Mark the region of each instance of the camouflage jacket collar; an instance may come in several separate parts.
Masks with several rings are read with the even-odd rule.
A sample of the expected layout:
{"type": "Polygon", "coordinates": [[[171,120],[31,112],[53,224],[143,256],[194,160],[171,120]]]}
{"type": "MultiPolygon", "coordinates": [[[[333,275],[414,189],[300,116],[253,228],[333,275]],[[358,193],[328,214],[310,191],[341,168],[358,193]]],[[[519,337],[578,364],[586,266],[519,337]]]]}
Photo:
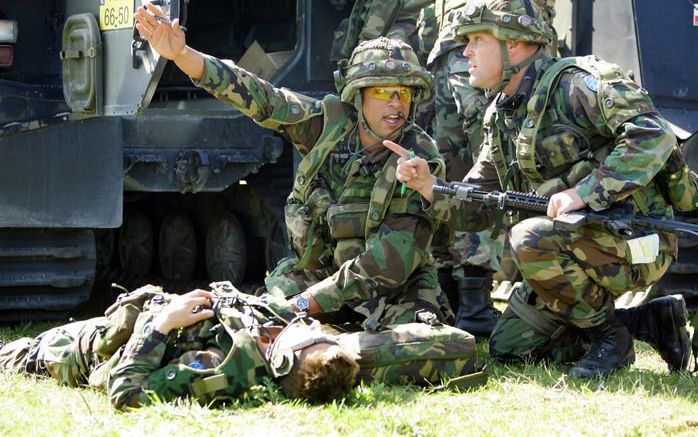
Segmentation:
{"type": "Polygon", "coordinates": [[[540,51],[535,56],[539,57],[527,68],[521,81],[515,92],[510,96],[500,93],[495,100],[497,109],[499,111],[511,114],[515,114],[515,118],[523,120],[525,113],[526,104],[530,98],[536,85],[543,73],[554,61],[547,52],[540,51]]]}

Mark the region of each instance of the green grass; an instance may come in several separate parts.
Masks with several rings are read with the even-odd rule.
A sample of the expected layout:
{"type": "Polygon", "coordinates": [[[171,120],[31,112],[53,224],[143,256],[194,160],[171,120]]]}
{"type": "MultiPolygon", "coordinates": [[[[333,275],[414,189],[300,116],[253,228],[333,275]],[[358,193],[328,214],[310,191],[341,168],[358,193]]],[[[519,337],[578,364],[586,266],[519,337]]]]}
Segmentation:
{"type": "MultiPolygon", "coordinates": [[[[315,406],[284,400],[275,388],[261,387],[243,400],[224,408],[210,409],[185,401],[175,404],[160,404],[125,413],[112,412],[105,395],[90,389],[70,389],[50,380],[0,371],[0,436],[52,435],[103,436],[120,435],[171,436],[248,435],[252,436],[377,435],[449,436],[454,435],[649,435],[698,435],[698,383],[690,374],[669,374],[662,360],[647,344],[636,342],[637,360],[635,365],[606,379],[587,382],[567,379],[565,366],[545,365],[503,365],[487,358],[486,343],[479,344],[481,360],[489,366],[490,378],[485,386],[466,392],[443,392],[431,393],[415,387],[359,386],[343,403],[321,406],[315,406]]],[[[35,324],[16,327],[0,327],[0,340],[5,341],[40,332],[51,325],[35,324]]]]}

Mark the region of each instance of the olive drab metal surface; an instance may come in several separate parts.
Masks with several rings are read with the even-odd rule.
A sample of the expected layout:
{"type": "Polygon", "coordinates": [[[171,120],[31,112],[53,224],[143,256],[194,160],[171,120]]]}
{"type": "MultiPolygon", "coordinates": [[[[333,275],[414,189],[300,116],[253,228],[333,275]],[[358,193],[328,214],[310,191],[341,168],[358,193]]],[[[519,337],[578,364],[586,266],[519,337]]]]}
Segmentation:
{"type": "Polygon", "coordinates": [[[64,95],[67,103],[73,111],[101,115],[103,111],[102,54],[102,48],[101,37],[97,21],[94,15],[89,13],[72,15],[67,20],[64,27],[62,39],[62,49],[60,56],[63,66],[64,95]]]}
{"type": "MultiPolygon", "coordinates": [[[[146,109],[152,98],[167,61],[150,48],[147,42],[141,38],[134,26],[133,16],[136,8],[147,1],[143,0],[96,0],[88,4],[81,2],[67,4],[67,13],[89,10],[101,35],[102,49],[102,58],[96,60],[101,66],[103,72],[102,81],[103,104],[89,110],[78,110],[71,106],[73,110],[107,116],[136,114],[146,109]]],[[[83,73],[78,66],[65,68],[65,64],[74,65],[78,63],[69,58],[65,58],[63,79],[67,100],[70,93],[72,99],[81,99],[80,93],[87,91],[82,88],[88,83],[82,82],[83,73]]],[[[170,19],[178,18],[180,9],[179,0],[161,0],[152,2],[159,5],[170,19]]],[[[89,14],[69,15],[66,24],[66,33],[70,32],[67,25],[76,17],[89,14]]],[[[88,58],[82,58],[87,62],[88,58]]]]}

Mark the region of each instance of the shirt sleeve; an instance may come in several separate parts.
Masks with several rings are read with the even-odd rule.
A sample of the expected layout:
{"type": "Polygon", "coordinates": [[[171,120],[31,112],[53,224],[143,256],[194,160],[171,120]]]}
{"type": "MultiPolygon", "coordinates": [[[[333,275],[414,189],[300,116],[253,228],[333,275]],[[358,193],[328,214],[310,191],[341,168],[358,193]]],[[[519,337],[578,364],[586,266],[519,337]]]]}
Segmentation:
{"type": "Polygon", "coordinates": [[[577,194],[594,210],[599,211],[608,208],[611,204],[623,200],[639,189],[649,184],[664,165],[676,144],[676,140],[665,120],[661,118],[652,105],[635,84],[628,81],[605,83],[605,96],[621,96],[614,99],[606,97],[604,103],[615,109],[616,113],[627,114],[618,125],[608,122],[595,94],[590,97],[588,72],[578,71],[562,76],[558,89],[554,95],[554,104],[557,111],[564,111],[568,119],[573,121],[581,129],[608,138],[615,145],[610,152],[594,170],[574,187],[577,194]]]}
{"type": "Polygon", "coordinates": [[[283,88],[277,88],[240,67],[231,61],[218,59],[204,54],[204,74],[201,80],[193,82],[223,102],[235,108],[262,126],[285,134],[299,149],[301,153],[308,152],[302,148],[315,143],[322,129],[323,119],[322,115],[323,111],[320,101],[296,92],[283,88]]]}
{"type": "Polygon", "coordinates": [[[149,404],[149,398],[146,392],[149,380],[154,372],[161,367],[166,348],[167,336],[153,329],[151,325],[146,325],[141,332],[135,333],[131,336],[117,365],[111,370],[108,383],[109,400],[114,408],[121,409],[128,407],[137,407],[149,404]]]}

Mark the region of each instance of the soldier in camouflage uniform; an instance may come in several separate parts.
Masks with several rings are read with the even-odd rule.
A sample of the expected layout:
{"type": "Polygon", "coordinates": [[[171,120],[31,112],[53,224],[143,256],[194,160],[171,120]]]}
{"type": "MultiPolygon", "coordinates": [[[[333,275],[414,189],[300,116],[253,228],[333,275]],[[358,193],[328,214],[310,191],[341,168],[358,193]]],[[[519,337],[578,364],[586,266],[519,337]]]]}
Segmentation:
{"type": "MultiPolygon", "coordinates": [[[[472,166],[483,140],[482,120],[489,101],[484,90],[473,87],[468,83],[468,61],[462,52],[466,41],[455,37],[451,23],[456,10],[465,6],[468,0],[436,0],[433,6],[435,19],[432,25],[436,27],[436,31],[419,30],[424,33],[438,33],[427,60],[427,66],[433,73],[435,80],[435,111],[432,123],[432,134],[446,163],[446,180],[461,180],[472,166]]],[[[500,315],[491,305],[490,296],[493,280],[493,272],[498,272],[498,278],[512,280],[517,275],[508,250],[505,254],[505,234],[492,239],[492,230],[488,229],[480,232],[455,232],[448,247],[435,244],[434,253],[439,271],[440,284],[449,297],[456,314],[456,326],[480,337],[488,338],[500,315]]],[[[554,0],[533,0],[544,11],[544,19],[551,27],[554,14],[554,0]]]]}
{"type": "Polygon", "coordinates": [[[419,193],[404,191],[395,179],[396,158],[380,142],[386,138],[398,139],[427,161],[435,175],[443,175],[443,163],[433,142],[420,128],[406,121],[416,104],[429,93],[430,75],[418,62],[411,46],[399,41],[381,38],[361,44],[335,74],[340,97],[330,95],[318,100],[284,89],[278,89],[234,64],[199,53],[185,45],[184,33],[180,29],[155,20],[152,14],[163,14],[155,5],[147,4],[148,10],[141,8],[136,16],[139,30],[162,55],[171,59],[198,84],[219,99],[233,106],[263,126],[277,131],[297,148],[302,157],[286,208],[286,225],[296,257],[282,261],[265,281],[267,291],[276,296],[301,296],[293,301],[311,314],[336,312],[349,307],[370,327],[413,321],[418,310],[428,310],[440,320],[452,321],[452,312],[439,286],[429,250],[435,222],[423,212],[419,193]]]}
{"type": "Polygon", "coordinates": [[[148,285],[120,297],[101,317],[57,327],[43,333],[35,339],[24,338],[3,346],[0,342],[0,367],[53,378],[72,387],[85,386],[107,391],[115,408],[136,407],[149,404],[155,395],[161,401],[190,397],[205,405],[237,398],[252,386],[262,384],[265,378],[275,378],[288,397],[323,403],[343,396],[359,381],[364,382],[434,384],[453,377],[471,373],[476,370],[475,340],[468,332],[442,324],[409,323],[393,326],[379,332],[344,332],[293,312],[287,300],[266,295],[258,297],[241,293],[228,282],[211,283],[212,291],[196,290],[182,296],[165,293],[162,288],[148,285]]]}
{"type": "MultiPolygon", "coordinates": [[[[577,360],[587,344],[589,349],[570,371],[572,377],[604,376],[635,361],[631,333],[641,336],[643,332],[666,330],[667,336],[656,342],[660,350],[671,351],[671,369],[684,369],[688,361],[688,337],[685,330],[685,304],[680,299],[670,299],[647,311],[658,311],[657,317],[632,318],[643,325],[664,321],[665,325],[642,330],[614,310],[614,298],[627,291],[648,286],[658,280],[677,256],[677,244],[675,234],[646,232],[631,244],[642,246],[650,255],[642,258],[626,241],[599,225],[587,225],[572,233],[554,230],[553,219],[565,213],[587,207],[597,211],[623,206],[639,214],[672,218],[672,208],[659,189],[655,178],[677,146],[667,122],[658,114],[646,92],[623,75],[619,68],[594,57],[554,60],[541,48],[550,42],[551,33],[538,8],[527,0],[472,1],[456,14],[456,36],[469,39],[464,53],[470,60],[470,84],[496,94],[484,118],[485,138],[480,156],[463,181],[491,190],[535,191],[539,195],[550,196],[548,216],[523,219],[510,229],[510,239],[515,260],[524,279],[520,291],[511,297],[508,308],[490,336],[490,353],[500,359],[555,357],[562,360],[577,360]]],[[[397,177],[422,193],[433,215],[461,230],[478,230],[493,223],[493,210],[433,193],[434,176],[428,174],[424,161],[401,159],[397,177]]]]}
{"type": "Polygon", "coordinates": [[[334,337],[323,332],[318,322],[307,324],[296,318],[285,301],[264,300],[246,295],[241,299],[230,299],[234,294],[228,293],[228,300],[205,290],[196,290],[181,296],[164,293],[159,287],[146,286],[126,296],[107,310],[107,316],[57,327],[43,333],[35,339],[23,338],[0,348],[0,367],[53,378],[72,387],[87,385],[99,389],[107,389],[114,408],[137,407],[149,404],[155,395],[162,402],[189,396],[204,404],[237,398],[252,386],[262,384],[265,378],[277,378],[287,397],[308,399],[313,402],[326,402],[343,396],[350,391],[356,380],[358,369],[354,354],[341,347],[334,337]],[[210,304],[214,298],[222,302],[214,314],[210,304]]]}
{"type": "Polygon", "coordinates": [[[381,36],[402,41],[414,46],[417,23],[417,18],[421,9],[433,0],[356,0],[349,17],[342,20],[334,34],[333,43],[330,56],[330,61],[337,62],[350,57],[355,47],[363,42],[381,37],[381,36]]]}

